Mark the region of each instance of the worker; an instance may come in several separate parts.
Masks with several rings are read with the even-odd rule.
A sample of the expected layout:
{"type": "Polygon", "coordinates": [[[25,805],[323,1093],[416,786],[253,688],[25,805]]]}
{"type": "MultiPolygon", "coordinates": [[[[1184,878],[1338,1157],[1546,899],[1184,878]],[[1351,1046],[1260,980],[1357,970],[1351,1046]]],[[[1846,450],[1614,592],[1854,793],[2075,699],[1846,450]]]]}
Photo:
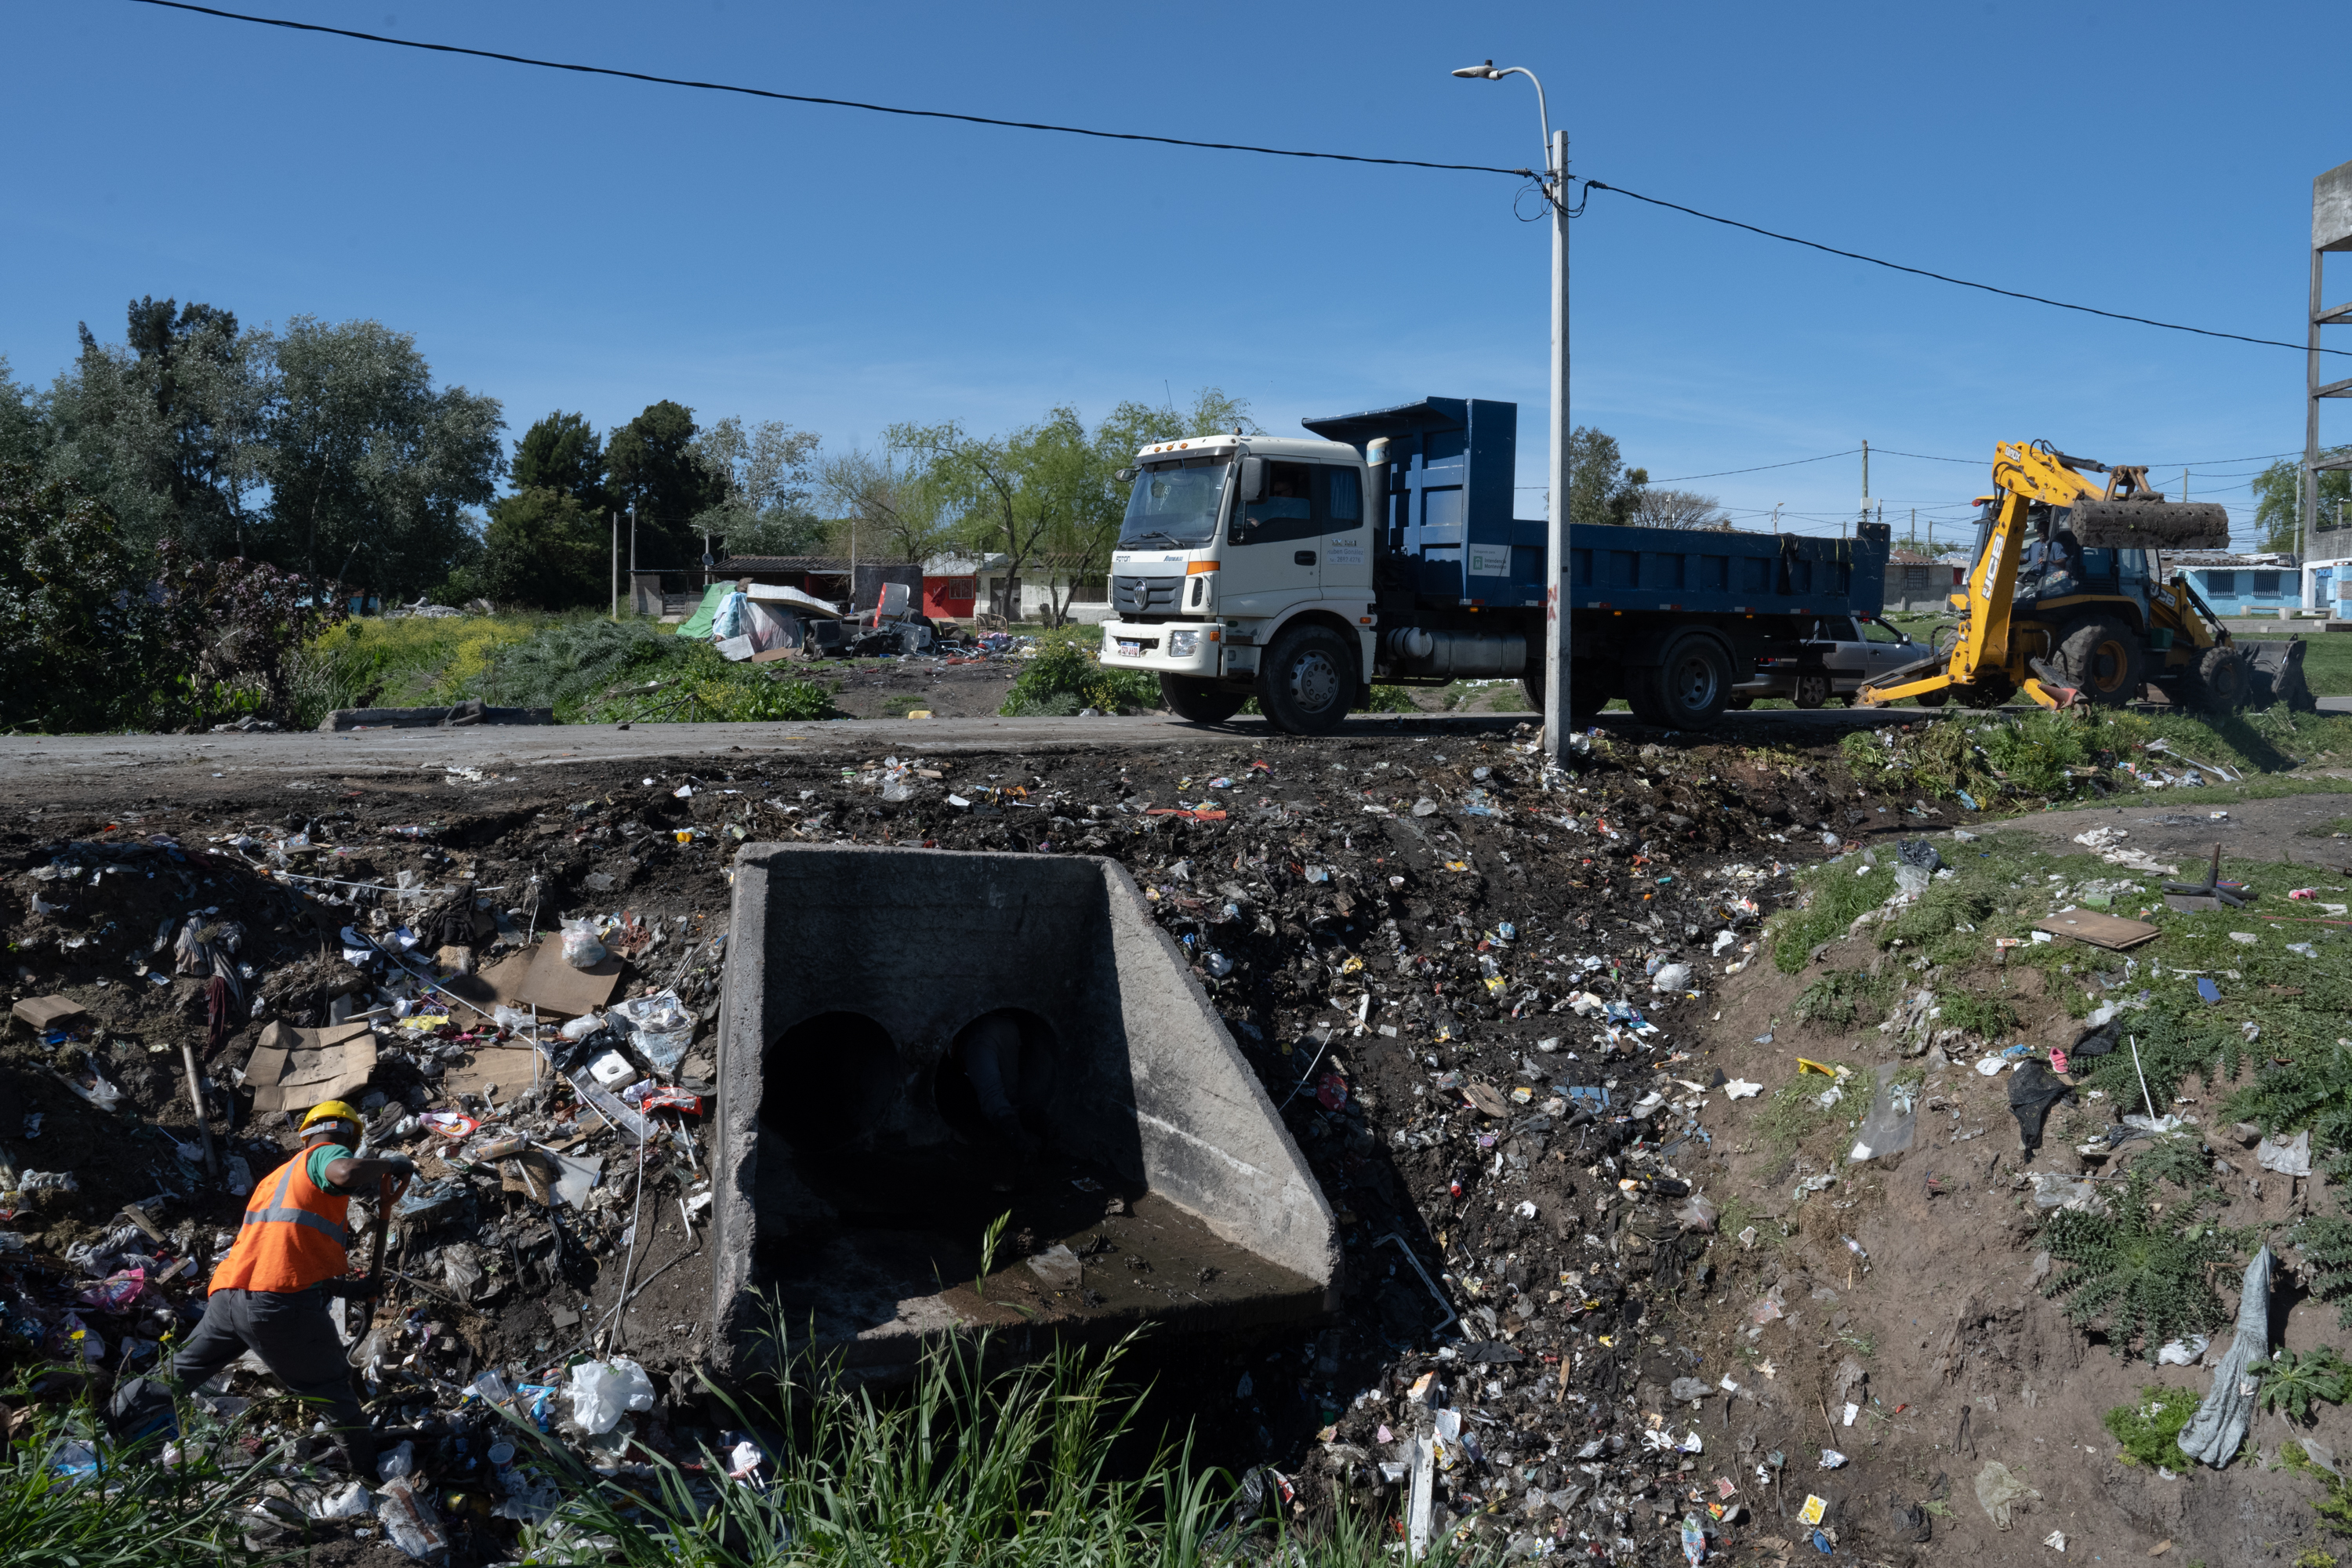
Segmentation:
{"type": "Polygon", "coordinates": [[[346,1216],[351,1195],[379,1191],[382,1177],[410,1178],[416,1168],[404,1155],[361,1159],[352,1152],[361,1137],[361,1114],[345,1101],[329,1100],[313,1107],[299,1124],[300,1152],[257,1184],[236,1241],[211,1278],[205,1316],[173,1362],[171,1379],[180,1394],[206,1382],[248,1350],[256,1353],[290,1393],[321,1408],[353,1476],[364,1479],[374,1475],[375,1442],[355,1392],[344,1348],[328,1310],[329,1299],[370,1300],[382,1292],[379,1279],[347,1279],[346,1216]]]}
{"type": "Polygon", "coordinates": [[[2077,538],[2066,522],[2057,520],[2051,510],[2042,509],[2035,521],[2036,537],[2027,550],[2016,598],[2022,600],[2060,597],[2080,592],[2084,571],[2084,552],[2077,538]]]}

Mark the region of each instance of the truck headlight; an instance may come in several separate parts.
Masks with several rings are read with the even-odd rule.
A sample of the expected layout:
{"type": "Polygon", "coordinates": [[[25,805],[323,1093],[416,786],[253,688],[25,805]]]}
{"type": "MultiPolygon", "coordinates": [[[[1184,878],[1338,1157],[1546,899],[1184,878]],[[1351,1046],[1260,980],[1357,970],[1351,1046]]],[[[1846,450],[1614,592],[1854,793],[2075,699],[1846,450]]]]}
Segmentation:
{"type": "Polygon", "coordinates": [[[1171,631],[1169,639],[1169,654],[1174,658],[1189,658],[1195,655],[1198,648],[1200,634],[1197,629],[1171,631]]]}

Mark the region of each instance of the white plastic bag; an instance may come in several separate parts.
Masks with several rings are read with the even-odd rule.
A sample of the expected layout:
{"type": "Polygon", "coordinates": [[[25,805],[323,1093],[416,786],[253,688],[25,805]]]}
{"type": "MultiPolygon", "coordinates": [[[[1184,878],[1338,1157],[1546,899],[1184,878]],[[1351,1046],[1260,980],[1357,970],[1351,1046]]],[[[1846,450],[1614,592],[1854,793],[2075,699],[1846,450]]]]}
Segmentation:
{"type": "Polygon", "coordinates": [[[673,990],[665,990],[656,994],[614,1004],[608,1011],[630,1030],[633,1048],[656,1071],[666,1075],[675,1073],[687,1049],[691,1046],[697,1020],[673,990]]]}
{"type": "Polygon", "coordinates": [[[571,1367],[567,1393],[572,1401],[573,1422],[592,1436],[611,1432],[625,1412],[651,1410],[656,1395],[649,1377],[635,1361],[617,1356],[608,1363],[585,1362],[571,1367]]]}
{"type": "Polygon", "coordinates": [[[567,1041],[577,1042],[604,1027],[604,1020],[593,1012],[574,1018],[562,1025],[559,1032],[562,1037],[567,1041]]]}
{"type": "Polygon", "coordinates": [[[587,919],[564,918],[561,921],[562,952],[563,959],[575,968],[589,969],[602,963],[606,956],[606,950],[587,919]]]}

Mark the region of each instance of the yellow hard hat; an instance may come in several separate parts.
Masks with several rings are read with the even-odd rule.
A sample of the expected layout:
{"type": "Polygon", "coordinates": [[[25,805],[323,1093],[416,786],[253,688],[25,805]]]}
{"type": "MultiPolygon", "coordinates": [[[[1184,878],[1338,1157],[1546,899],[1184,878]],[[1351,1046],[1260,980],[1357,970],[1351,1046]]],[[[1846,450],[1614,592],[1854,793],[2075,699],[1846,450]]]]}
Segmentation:
{"type": "Polygon", "coordinates": [[[348,1122],[355,1127],[362,1123],[361,1113],[348,1103],[339,1100],[329,1100],[314,1106],[304,1118],[299,1127],[299,1132],[306,1136],[315,1124],[330,1121],[348,1122]]]}

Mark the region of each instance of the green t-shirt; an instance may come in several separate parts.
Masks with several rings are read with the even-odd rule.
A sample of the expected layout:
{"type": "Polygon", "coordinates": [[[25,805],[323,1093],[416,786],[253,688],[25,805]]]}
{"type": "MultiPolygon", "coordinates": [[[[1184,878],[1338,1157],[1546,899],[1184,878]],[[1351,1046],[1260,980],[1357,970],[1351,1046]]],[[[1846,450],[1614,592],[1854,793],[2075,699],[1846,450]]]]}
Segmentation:
{"type": "Polygon", "coordinates": [[[306,1173],[313,1183],[331,1194],[345,1196],[353,1195],[353,1190],[337,1186],[328,1182],[325,1173],[328,1166],[337,1160],[354,1157],[354,1152],[351,1148],[330,1142],[319,1146],[309,1153],[306,1163],[306,1173]]]}

